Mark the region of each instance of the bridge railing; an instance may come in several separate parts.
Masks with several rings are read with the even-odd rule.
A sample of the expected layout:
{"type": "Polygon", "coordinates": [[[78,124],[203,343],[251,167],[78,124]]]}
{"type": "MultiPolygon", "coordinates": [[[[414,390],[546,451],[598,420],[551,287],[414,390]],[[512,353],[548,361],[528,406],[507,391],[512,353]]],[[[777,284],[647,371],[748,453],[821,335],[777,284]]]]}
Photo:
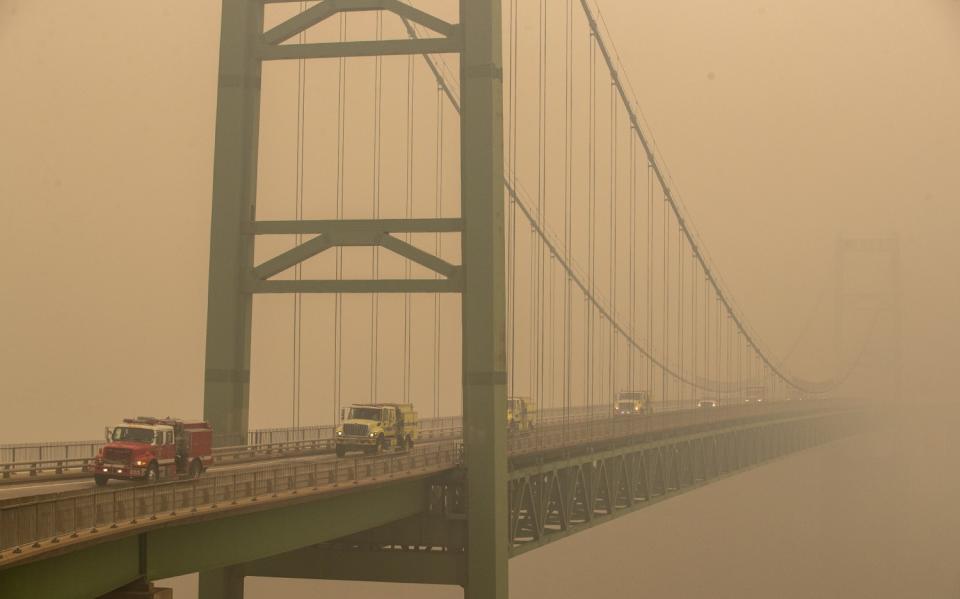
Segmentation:
{"type": "MultiPolygon", "coordinates": [[[[60,476],[77,476],[90,467],[104,441],[83,441],[82,442],[32,443],[0,446],[0,481],[9,480],[18,476],[43,477],[48,479],[60,476]]],[[[309,426],[311,427],[256,429],[248,432],[248,445],[219,447],[214,450],[214,463],[252,461],[285,455],[334,452],[333,440],[335,427],[331,425],[309,426]]],[[[458,436],[461,426],[461,418],[457,416],[429,418],[420,420],[421,439],[433,441],[458,436]]]]}
{"type": "MultiPolygon", "coordinates": [[[[82,476],[91,466],[103,442],[99,441],[12,445],[0,446],[0,452],[7,450],[9,456],[31,456],[0,463],[0,482],[26,477],[41,477],[48,480],[57,478],[82,476]]],[[[246,445],[215,448],[214,464],[250,462],[279,457],[334,452],[334,428],[332,424],[297,428],[256,429],[249,431],[248,438],[251,442],[246,445]]],[[[609,419],[611,412],[609,405],[543,409],[536,415],[534,433],[541,428],[563,424],[567,426],[582,422],[609,419]]],[[[462,418],[457,416],[426,418],[420,421],[420,436],[422,441],[437,441],[458,437],[462,428],[462,418]]],[[[671,408],[670,412],[660,412],[641,418],[642,423],[630,418],[626,419],[642,426],[652,426],[667,413],[677,412],[679,408],[671,408]]],[[[537,434],[525,437],[523,443],[534,443],[540,446],[548,438],[537,434]]]]}
{"type": "Polygon", "coordinates": [[[589,418],[563,425],[557,424],[542,427],[526,434],[510,436],[508,443],[509,452],[513,455],[543,451],[554,448],[581,445],[597,441],[608,441],[617,439],[714,424],[720,421],[726,422],[799,413],[809,413],[821,407],[825,408],[834,404],[822,401],[800,402],[737,403],[722,407],[665,411],[643,416],[622,416],[589,418]]]}
{"type": "MultiPolygon", "coordinates": [[[[457,440],[426,445],[409,451],[322,461],[296,462],[213,474],[195,479],[94,490],[62,497],[53,496],[0,507],[0,556],[22,553],[27,547],[40,548],[105,527],[136,524],[140,521],[180,517],[203,510],[214,510],[236,505],[241,501],[268,500],[300,489],[331,490],[344,483],[404,476],[449,468],[462,463],[462,444],[457,440]]],[[[692,430],[699,426],[735,425],[763,419],[808,415],[839,406],[828,402],[804,402],[738,406],[666,412],[644,417],[598,418],[548,425],[527,433],[509,436],[509,452],[514,456],[564,447],[582,446],[660,432],[692,430]]]]}
{"type": "Polygon", "coordinates": [[[42,541],[55,545],[90,532],[143,522],[174,519],[186,515],[234,507],[243,502],[268,501],[281,495],[306,490],[314,491],[333,490],[342,484],[381,479],[447,469],[457,464],[460,453],[457,441],[435,444],[405,452],[355,457],[330,461],[299,462],[150,485],[137,485],[114,489],[100,489],[82,494],[36,501],[0,508],[0,557],[20,555],[27,547],[40,548],[42,541]]]}

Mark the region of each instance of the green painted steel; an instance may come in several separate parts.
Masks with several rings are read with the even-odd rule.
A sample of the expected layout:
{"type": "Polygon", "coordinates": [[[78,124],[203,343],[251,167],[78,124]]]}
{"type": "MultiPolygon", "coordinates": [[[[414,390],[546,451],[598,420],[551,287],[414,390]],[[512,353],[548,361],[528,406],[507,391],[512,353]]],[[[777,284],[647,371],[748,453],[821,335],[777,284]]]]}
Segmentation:
{"type": "Polygon", "coordinates": [[[268,557],[339,538],[422,513],[428,501],[430,478],[416,478],[354,490],[333,496],[305,497],[281,503],[249,503],[246,509],[230,513],[214,513],[182,524],[148,529],[144,532],[88,545],[18,566],[0,570],[0,597],[88,598],[98,596],[144,576],[154,580],[200,571],[203,586],[214,594],[201,594],[204,599],[236,596],[219,594],[217,589],[230,588],[229,579],[235,577],[236,570],[224,572],[222,568],[268,557]],[[23,593],[25,589],[40,589],[40,593],[23,593]]]}
{"type": "MultiPolygon", "coordinates": [[[[278,43],[344,8],[334,4],[321,4],[263,33],[262,0],[224,0],[223,6],[211,248],[206,381],[204,414],[217,430],[239,435],[246,431],[249,400],[251,293],[463,292],[463,372],[466,461],[468,468],[468,596],[494,599],[507,596],[506,507],[505,308],[506,304],[504,246],[502,51],[500,0],[460,0],[460,25],[450,24],[399,2],[352,3],[350,10],[388,10],[439,32],[441,38],[282,45],[278,43]],[[448,278],[439,280],[409,281],[273,281],[265,279],[337,243],[323,236],[254,268],[252,261],[257,153],[257,126],[259,118],[260,74],[263,60],[415,53],[460,51],[462,103],[461,120],[461,196],[463,266],[452,265],[388,236],[366,239],[367,245],[381,245],[448,278]]],[[[346,231],[332,224],[324,236],[346,231]]]]}
{"type": "Polygon", "coordinates": [[[864,423],[862,411],[840,411],[827,414],[781,419],[709,430],[597,452],[590,452],[575,458],[566,457],[510,472],[510,556],[514,557],[677,495],[742,472],[795,452],[862,430],[864,423]]]}
{"type": "Polygon", "coordinates": [[[309,547],[297,551],[246,564],[242,569],[245,576],[388,582],[451,585],[463,585],[465,581],[465,554],[443,551],[377,550],[357,550],[353,549],[337,550],[319,547],[309,547]]]}
{"type": "MultiPolygon", "coordinates": [[[[443,473],[395,480],[375,486],[345,487],[342,493],[316,496],[291,494],[274,502],[262,494],[259,501],[242,500],[243,508],[221,512],[200,506],[195,517],[178,524],[158,523],[124,531],[123,527],[102,540],[62,546],[21,565],[0,566],[0,596],[93,597],[142,577],[151,581],[200,570],[204,599],[234,597],[245,575],[313,577],[464,585],[471,594],[466,551],[459,509],[450,510],[452,496],[437,495],[443,488],[456,492],[459,478],[455,470],[443,473]],[[429,547],[437,551],[390,551],[389,547],[429,547]],[[312,564],[321,553],[330,560],[314,570],[312,564]],[[448,553],[443,559],[434,556],[440,549],[448,553]],[[355,552],[373,546],[384,550],[355,552]],[[41,591],[24,595],[24,588],[41,591]]],[[[619,446],[579,445],[558,453],[541,453],[535,463],[528,455],[510,471],[504,497],[506,508],[502,554],[514,556],[800,449],[860,431],[868,421],[863,410],[845,409],[764,420],[678,429],[674,435],[641,442],[621,441],[619,446]]]]}
{"type": "Polygon", "coordinates": [[[131,536],[94,545],[80,551],[74,551],[5,570],[0,570],[0,599],[46,598],[53,599],[89,599],[109,592],[141,577],[140,548],[139,536],[131,536]]]}
{"type": "Polygon", "coordinates": [[[427,503],[428,480],[414,479],[342,494],[327,498],[277,507],[266,505],[261,509],[230,517],[214,517],[207,521],[159,529],[149,533],[147,540],[147,575],[152,580],[213,569],[264,558],[335,539],[420,513],[427,503]]]}
{"type": "Polygon", "coordinates": [[[245,441],[248,426],[249,382],[252,315],[252,294],[244,287],[253,259],[253,236],[244,232],[251,227],[255,211],[261,78],[262,64],[255,52],[263,26],[263,0],[224,0],[222,6],[219,76],[213,182],[205,369],[204,418],[212,424],[220,445],[239,445],[245,441]]]}
{"type": "Polygon", "coordinates": [[[465,225],[462,240],[465,281],[462,316],[464,441],[467,472],[467,574],[466,597],[470,599],[505,599],[508,595],[507,581],[506,424],[505,260],[503,170],[503,130],[501,4],[499,0],[460,0],[460,17],[465,40],[460,65],[461,99],[461,210],[465,225]]]}
{"type": "Polygon", "coordinates": [[[229,599],[242,598],[244,594],[244,580],[243,569],[242,565],[236,565],[200,572],[199,589],[199,597],[207,599],[229,599]]]}

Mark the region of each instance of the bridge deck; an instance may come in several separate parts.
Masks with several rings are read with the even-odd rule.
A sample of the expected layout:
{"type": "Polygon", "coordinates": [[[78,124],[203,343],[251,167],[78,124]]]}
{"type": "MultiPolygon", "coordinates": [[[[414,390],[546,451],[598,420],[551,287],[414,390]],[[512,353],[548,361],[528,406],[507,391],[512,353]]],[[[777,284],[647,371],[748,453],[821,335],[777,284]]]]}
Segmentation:
{"type": "MultiPolygon", "coordinates": [[[[115,563],[104,575],[87,573],[87,595],[105,592],[141,576],[153,579],[265,558],[302,547],[327,542],[422,513],[429,504],[431,487],[463,462],[460,442],[442,442],[403,453],[271,466],[186,481],[123,488],[26,503],[0,509],[0,586],[7,589],[39,584],[62,585],[63,572],[95,563],[115,563]]],[[[773,441],[776,427],[809,430],[819,418],[851,411],[849,403],[827,401],[738,406],[718,409],[681,411],[638,418],[596,419],[571,424],[556,423],[510,439],[511,544],[514,555],[592,525],[686,487],[692,487],[774,456],[811,444],[815,436],[789,443],[773,441]]]]}

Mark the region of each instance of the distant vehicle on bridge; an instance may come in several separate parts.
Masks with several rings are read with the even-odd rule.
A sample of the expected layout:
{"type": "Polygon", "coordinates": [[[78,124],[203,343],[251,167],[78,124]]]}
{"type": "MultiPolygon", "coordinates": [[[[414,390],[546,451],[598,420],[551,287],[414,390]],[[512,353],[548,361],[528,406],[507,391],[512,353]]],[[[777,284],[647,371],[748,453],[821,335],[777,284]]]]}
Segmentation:
{"type": "Polygon", "coordinates": [[[715,399],[706,398],[698,400],[697,404],[697,408],[714,408],[719,407],[719,401],[715,399]]]}
{"type": "Polygon", "coordinates": [[[615,415],[622,416],[647,415],[653,412],[652,404],[649,392],[644,389],[639,391],[620,391],[617,398],[617,402],[615,411],[615,415]]]}
{"type": "Polygon", "coordinates": [[[105,486],[109,479],[133,480],[137,479],[154,482],[167,478],[175,478],[184,476],[197,477],[212,463],[212,428],[208,423],[201,421],[188,421],[172,418],[139,417],[131,419],[124,419],[122,423],[106,431],[106,443],[100,450],[91,468],[97,486],[105,486]]]}
{"type": "Polygon", "coordinates": [[[412,448],[419,435],[417,413],[411,404],[391,403],[381,404],[355,404],[341,411],[342,424],[337,427],[335,435],[336,455],[341,458],[349,451],[362,451],[366,453],[377,453],[392,447],[399,451],[412,448]]]}
{"type": "Polygon", "coordinates": [[[526,432],[534,429],[534,417],[536,410],[535,404],[531,398],[525,397],[509,397],[507,400],[507,423],[508,431],[513,432],[526,432]]]}
{"type": "Polygon", "coordinates": [[[747,386],[744,391],[744,402],[748,403],[757,402],[763,402],[766,395],[766,387],[763,385],[754,385],[750,386],[747,386]]]}

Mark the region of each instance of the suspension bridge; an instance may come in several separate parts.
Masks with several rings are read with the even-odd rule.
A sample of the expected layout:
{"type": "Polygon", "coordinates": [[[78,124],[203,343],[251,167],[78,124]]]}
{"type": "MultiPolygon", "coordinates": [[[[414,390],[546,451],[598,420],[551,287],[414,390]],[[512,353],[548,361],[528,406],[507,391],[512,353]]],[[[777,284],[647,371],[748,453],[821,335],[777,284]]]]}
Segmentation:
{"type": "MultiPolygon", "coordinates": [[[[52,442],[0,447],[0,597],[162,597],[151,581],[199,571],[201,598],[242,597],[245,576],[458,584],[469,598],[506,598],[509,558],[772,459],[861,430],[868,402],[838,396],[838,390],[865,361],[896,376],[899,297],[889,284],[868,295],[838,281],[837,354],[831,371],[818,381],[799,376],[767,349],[713,265],[640,113],[637,96],[597,6],[589,0],[472,0],[407,3],[397,0],[224,0],[221,27],[203,412],[217,434],[213,465],[201,478],[94,488],[86,472],[102,441],[52,442]],[[412,403],[421,414],[421,437],[414,448],[363,455],[334,456],[335,432],[345,405],[387,402],[412,403]],[[251,403],[271,412],[290,411],[290,426],[279,430],[250,428],[251,403]],[[621,392],[645,394],[651,411],[640,416],[621,416],[616,408],[621,392]],[[529,404],[529,427],[507,430],[508,397],[529,404]],[[288,389],[269,387],[251,364],[281,372],[288,389]]],[[[895,242],[838,243],[838,263],[851,251],[880,256],[887,279],[897,279],[895,242]]]]}

